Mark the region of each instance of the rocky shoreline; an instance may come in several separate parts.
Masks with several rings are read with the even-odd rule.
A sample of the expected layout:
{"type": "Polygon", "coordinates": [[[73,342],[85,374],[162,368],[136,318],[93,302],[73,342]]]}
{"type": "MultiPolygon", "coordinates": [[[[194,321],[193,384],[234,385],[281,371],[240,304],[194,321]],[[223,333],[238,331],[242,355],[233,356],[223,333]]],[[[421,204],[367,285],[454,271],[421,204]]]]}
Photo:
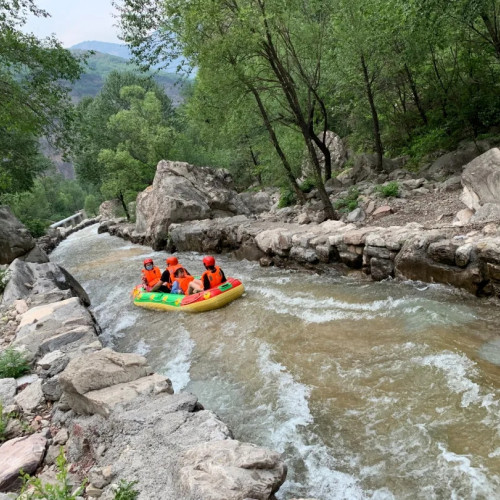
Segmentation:
{"type": "Polygon", "coordinates": [[[99,337],[100,329],[89,309],[90,301],[82,287],[62,267],[50,262],[42,250],[35,246],[17,222],[10,217],[8,224],[11,230],[17,227],[24,243],[22,252],[15,237],[11,237],[11,255],[18,254],[7,268],[8,278],[0,307],[2,315],[2,352],[8,346],[22,352],[32,368],[32,374],[18,378],[0,378],[0,399],[3,405],[1,422],[6,424],[0,436],[5,441],[0,447],[0,498],[17,498],[17,492],[20,486],[19,471],[36,475],[44,483],[56,483],[58,470],[55,464],[62,447],[68,463],[68,482],[74,490],[85,478],[89,481],[80,498],[114,499],[121,480],[134,485],[139,499],[166,498],[229,500],[245,499],[271,500],[286,478],[286,465],[277,452],[233,439],[230,429],[211,411],[205,410],[194,395],[187,393],[174,394],[170,379],[152,371],[144,357],[135,354],[117,353],[103,346],[99,337]]]}

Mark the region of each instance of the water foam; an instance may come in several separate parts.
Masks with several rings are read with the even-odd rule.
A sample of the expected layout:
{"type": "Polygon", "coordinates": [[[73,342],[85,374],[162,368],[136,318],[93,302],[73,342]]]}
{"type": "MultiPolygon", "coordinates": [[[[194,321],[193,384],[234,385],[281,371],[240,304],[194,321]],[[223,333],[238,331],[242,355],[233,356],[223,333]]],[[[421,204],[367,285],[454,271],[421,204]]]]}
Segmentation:
{"type": "Polygon", "coordinates": [[[165,342],[164,351],[174,355],[159,372],[169,377],[176,392],[180,391],[186,388],[190,380],[191,356],[195,346],[195,342],[191,338],[188,331],[183,327],[179,325],[171,332],[168,344],[165,342]]]}

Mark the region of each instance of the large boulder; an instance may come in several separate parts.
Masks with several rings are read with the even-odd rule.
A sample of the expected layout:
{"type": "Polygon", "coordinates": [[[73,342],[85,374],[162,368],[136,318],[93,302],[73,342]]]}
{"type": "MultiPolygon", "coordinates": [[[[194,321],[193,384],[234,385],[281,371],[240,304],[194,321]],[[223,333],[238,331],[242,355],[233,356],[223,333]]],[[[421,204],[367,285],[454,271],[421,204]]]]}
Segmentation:
{"type": "Polygon", "coordinates": [[[29,297],[32,305],[66,299],[76,295],[85,305],[90,305],[90,300],[86,292],[70,273],[56,264],[51,262],[42,264],[26,262],[20,259],[15,259],[9,267],[9,280],[3,294],[2,304],[10,305],[16,300],[21,299],[25,299],[29,297]]]}
{"type": "Polygon", "coordinates": [[[26,228],[14,215],[8,206],[0,206],[0,264],[9,264],[15,259],[28,253],[35,247],[35,240],[26,228]]]}
{"type": "Polygon", "coordinates": [[[500,204],[500,150],[497,148],[493,148],[470,162],[465,168],[462,174],[462,184],[464,189],[461,198],[462,202],[469,208],[477,211],[486,204],[500,204]]]}
{"type": "Polygon", "coordinates": [[[163,160],[159,162],[153,184],[137,196],[136,221],[136,233],[145,233],[145,243],[150,245],[156,250],[164,248],[167,241],[168,230],[171,223],[249,213],[248,209],[234,190],[230,174],[224,170],[217,170],[207,167],[196,167],[187,163],[163,160]]]}
{"type": "Polygon", "coordinates": [[[234,440],[227,440],[217,441],[204,442],[188,450],[184,456],[184,465],[181,469],[181,481],[184,487],[189,493],[190,498],[202,498],[206,500],[241,500],[245,499],[268,500],[272,498],[286,478],[287,469],[279,454],[270,450],[234,440]]]}
{"type": "Polygon", "coordinates": [[[157,394],[164,392],[173,393],[171,381],[162,375],[152,373],[145,358],[136,354],[118,353],[107,348],[73,359],[59,376],[59,380],[69,405],[76,413],[91,414],[99,414],[107,418],[116,405],[132,400],[138,396],[152,393],[157,394]]]}

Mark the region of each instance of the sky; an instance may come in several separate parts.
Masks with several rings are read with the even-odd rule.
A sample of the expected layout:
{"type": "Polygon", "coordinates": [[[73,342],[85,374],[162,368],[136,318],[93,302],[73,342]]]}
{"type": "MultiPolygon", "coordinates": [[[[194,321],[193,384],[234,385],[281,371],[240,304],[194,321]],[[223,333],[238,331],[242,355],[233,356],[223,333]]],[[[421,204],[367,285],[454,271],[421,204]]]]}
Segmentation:
{"type": "Polygon", "coordinates": [[[57,39],[61,41],[64,47],[68,48],[80,42],[87,41],[98,41],[118,43],[124,43],[118,39],[118,29],[115,25],[117,21],[111,16],[117,11],[112,5],[110,0],[37,0],[35,5],[51,13],[51,18],[37,18],[31,15],[23,28],[23,32],[32,32],[38,37],[43,37],[55,34],[57,39]]]}

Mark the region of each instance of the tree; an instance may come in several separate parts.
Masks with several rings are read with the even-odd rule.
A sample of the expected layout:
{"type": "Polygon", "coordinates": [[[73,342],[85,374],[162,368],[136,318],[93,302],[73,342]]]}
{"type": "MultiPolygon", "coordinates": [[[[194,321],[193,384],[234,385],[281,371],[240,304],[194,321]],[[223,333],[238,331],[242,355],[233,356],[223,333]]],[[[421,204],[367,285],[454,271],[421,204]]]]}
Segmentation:
{"type": "Polygon", "coordinates": [[[41,40],[32,35],[23,34],[18,28],[25,23],[28,13],[43,17],[49,16],[46,12],[36,7],[34,0],[0,0],[0,160],[0,193],[21,191],[31,187],[35,176],[42,171],[44,165],[38,152],[37,141],[43,135],[66,151],[70,140],[68,126],[73,118],[72,107],[65,82],[73,82],[79,77],[81,70],[80,63],[52,37],[41,40]]]}
{"type": "Polygon", "coordinates": [[[162,102],[158,99],[153,91],[147,91],[139,85],[121,87],[119,96],[126,108],[120,110],[108,118],[106,126],[106,133],[108,140],[108,147],[99,149],[97,160],[101,169],[101,191],[107,198],[118,198],[122,204],[127,217],[130,218],[126,204],[136,198],[137,193],[152,183],[158,161],[168,156],[174,140],[174,134],[173,130],[166,121],[162,102]]]}
{"type": "MultiPolygon", "coordinates": [[[[162,123],[166,126],[170,126],[174,113],[171,102],[164,92],[150,77],[146,77],[129,72],[119,72],[115,71],[109,74],[100,93],[94,99],[90,98],[82,100],[78,106],[79,121],[74,129],[75,143],[72,149],[72,156],[78,178],[81,182],[87,182],[99,190],[103,182],[104,171],[99,161],[99,155],[102,149],[116,150],[123,137],[117,134],[118,127],[108,127],[108,123],[111,117],[122,111],[130,110],[132,102],[127,95],[121,93],[123,88],[134,86],[142,88],[144,92],[153,94],[147,100],[155,109],[151,119],[162,123]]],[[[126,120],[127,114],[122,114],[122,122],[126,120]]],[[[153,144],[157,144],[158,139],[154,138],[153,144]]],[[[170,139],[167,146],[172,147],[170,139]]],[[[135,131],[129,129],[130,134],[135,131]]],[[[144,114],[143,119],[148,119],[144,114]]],[[[160,154],[165,154],[164,149],[160,154]]],[[[145,108],[144,113],[149,112],[145,108]]],[[[122,128],[128,124],[124,123],[122,128]]]]}
{"type": "Polygon", "coordinates": [[[144,55],[155,58],[173,48],[181,51],[199,70],[199,74],[214,72],[222,79],[238,82],[238,87],[253,97],[262,122],[279,157],[290,183],[299,196],[303,196],[298,187],[285,151],[281,147],[274,125],[274,117],[271,112],[274,102],[279,102],[281,114],[279,118],[282,124],[295,127],[302,136],[315,173],[316,182],[327,216],[332,218],[336,216],[324,186],[321,169],[314,145],[320,148],[325,157],[327,178],[331,175],[330,154],[324,142],[324,135],[316,131],[317,124],[322,122],[321,132],[326,129],[328,114],[321,96],[321,61],[325,41],[324,18],[319,15],[321,2],[311,2],[311,7],[299,1],[286,4],[276,0],[246,0],[227,2],[221,0],[164,2],[125,0],[120,14],[124,39],[129,42],[138,57],[144,55]],[[320,35],[302,51],[299,41],[309,29],[320,35]],[[144,19],[144,13],[150,11],[155,4],[158,9],[155,18],[144,19]],[[153,34],[154,41],[149,34],[154,20],[158,31],[153,34]]]}

